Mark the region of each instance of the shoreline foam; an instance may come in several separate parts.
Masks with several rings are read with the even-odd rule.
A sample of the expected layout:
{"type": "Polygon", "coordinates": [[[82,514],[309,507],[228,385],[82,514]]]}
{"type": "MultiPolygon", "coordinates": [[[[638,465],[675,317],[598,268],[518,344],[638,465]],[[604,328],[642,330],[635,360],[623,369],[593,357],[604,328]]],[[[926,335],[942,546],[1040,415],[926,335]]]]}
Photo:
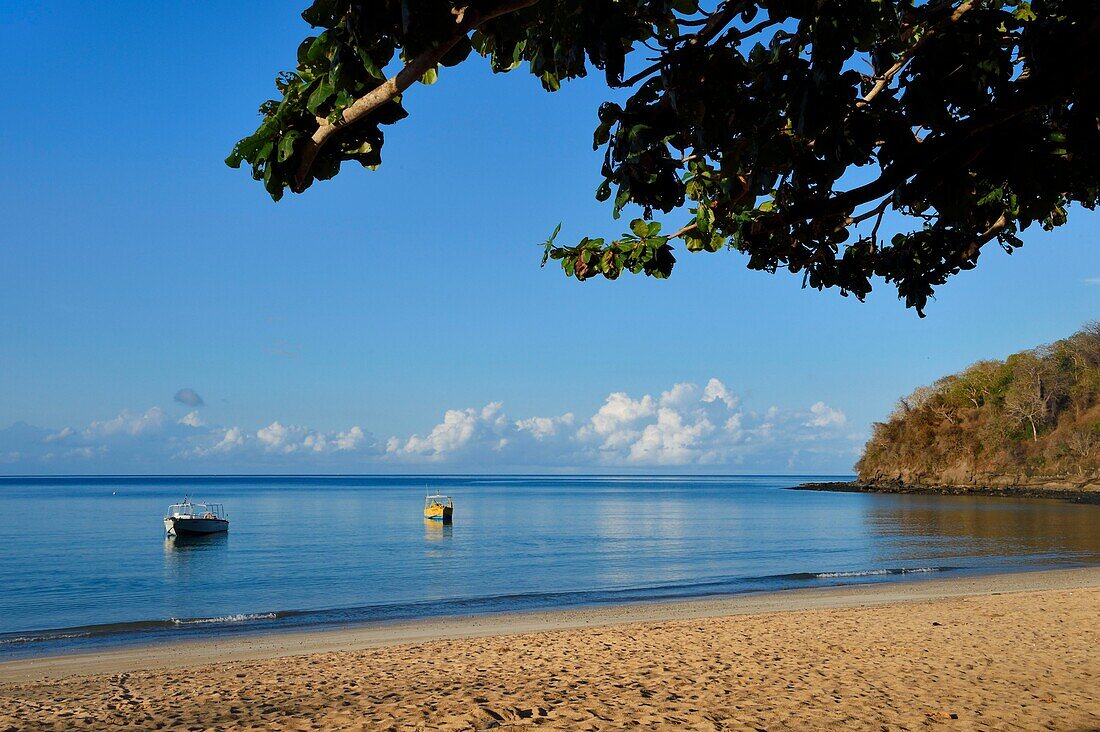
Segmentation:
{"type": "MultiPolygon", "coordinates": [[[[339,608],[272,610],[204,617],[138,619],[111,623],[0,632],[0,663],[35,656],[45,657],[183,642],[225,640],[235,636],[327,631],[383,624],[437,620],[445,618],[503,616],[536,612],[704,600],[803,589],[821,589],[861,583],[903,581],[935,574],[960,576],[1048,570],[1058,566],[1009,565],[998,567],[973,567],[949,565],[933,565],[811,571],[761,576],[714,579],[704,582],[663,584],[620,589],[461,598],[423,603],[400,603],[339,608]],[[530,601],[529,607],[515,606],[518,597],[530,601]]],[[[1062,563],[1062,569],[1079,565],[1062,563]]]]}

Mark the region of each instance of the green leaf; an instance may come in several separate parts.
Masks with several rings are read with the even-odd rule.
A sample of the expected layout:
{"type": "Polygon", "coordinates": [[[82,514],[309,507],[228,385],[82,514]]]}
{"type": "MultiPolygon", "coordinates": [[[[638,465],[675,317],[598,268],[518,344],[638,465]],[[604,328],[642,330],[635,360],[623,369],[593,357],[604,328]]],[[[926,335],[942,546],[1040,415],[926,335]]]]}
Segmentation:
{"type": "Polygon", "coordinates": [[[321,107],[334,95],[336,90],[328,76],[325,76],[309,96],[306,107],[309,112],[314,115],[318,115],[321,107]]]}
{"type": "Polygon", "coordinates": [[[357,54],[366,72],[369,76],[380,80],[386,77],[378,67],[371,53],[366,49],[360,47],[356,47],[357,54]]]}
{"type": "Polygon", "coordinates": [[[240,167],[244,159],[240,151],[240,145],[239,142],[225,159],[225,164],[230,167],[236,169],[240,167]]]}
{"type": "Polygon", "coordinates": [[[994,188],[983,197],[977,201],[977,205],[980,206],[1001,200],[1004,196],[1004,192],[1002,188],[994,188]]]}
{"type": "Polygon", "coordinates": [[[291,130],[280,139],[278,147],[278,161],[282,163],[289,159],[293,154],[296,141],[301,137],[301,133],[296,130],[291,130]]]}
{"type": "Polygon", "coordinates": [[[544,251],[541,264],[540,266],[544,267],[548,260],[554,247],[554,241],[560,232],[562,224],[559,222],[550,237],[543,243],[544,251]]]}
{"type": "Polygon", "coordinates": [[[704,250],[704,240],[701,234],[697,231],[692,231],[684,234],[683,238],[686,244],[686,248],[691,252],[698,252],[704,250]]]}
{"type": "Polygon", "coordinates": [[[696,225],[701,233],[710,233],[714,222],[714,212],[705,202],[701,202],[696,211],[696,225]]]}
{"type": "Polygon", "coordinates": [[[306,52],[306,60],[315,63],[327,58],[327,52],[330,46],[328,34],[323,32],[321,35],[313,39],[306,52]]]}

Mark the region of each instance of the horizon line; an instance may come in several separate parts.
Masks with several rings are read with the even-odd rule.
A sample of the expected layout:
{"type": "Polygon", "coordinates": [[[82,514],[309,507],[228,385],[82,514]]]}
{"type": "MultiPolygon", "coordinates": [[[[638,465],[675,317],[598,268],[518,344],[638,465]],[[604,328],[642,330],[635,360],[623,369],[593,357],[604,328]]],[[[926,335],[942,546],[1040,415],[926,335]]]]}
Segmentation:
{"type": "Polygon", "coordinates": [[[799,473],[531,473],[509,472],[467,472],[463,473],[162,473],[135,474],[131,473],[73,474],[20,474],[0,475],[0,480],[71,479],[143,478],[147,479],[162,478],[390,478],[415,477],[563,477],[681,477],[685,478],[702,477],[720,478],[749,477],[854,477],[856,473],[837,473],[821,472],[799,473]]]}

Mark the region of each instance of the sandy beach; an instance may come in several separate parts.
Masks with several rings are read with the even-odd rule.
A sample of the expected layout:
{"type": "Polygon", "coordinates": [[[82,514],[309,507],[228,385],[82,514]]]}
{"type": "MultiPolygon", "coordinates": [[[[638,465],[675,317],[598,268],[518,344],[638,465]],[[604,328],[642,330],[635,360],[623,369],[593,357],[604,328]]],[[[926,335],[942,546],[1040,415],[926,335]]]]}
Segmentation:
{"type": "Polygon", "coordinates": [[[654,729],[914,729],[942,725],[945,729],[1100,730],[1100,567],[797,591],[685,602],[468,618],[116,650],[107,652],[0,663],[0,730],[136,729],[439,730],[544,728],[577,730],[654,729]]]}

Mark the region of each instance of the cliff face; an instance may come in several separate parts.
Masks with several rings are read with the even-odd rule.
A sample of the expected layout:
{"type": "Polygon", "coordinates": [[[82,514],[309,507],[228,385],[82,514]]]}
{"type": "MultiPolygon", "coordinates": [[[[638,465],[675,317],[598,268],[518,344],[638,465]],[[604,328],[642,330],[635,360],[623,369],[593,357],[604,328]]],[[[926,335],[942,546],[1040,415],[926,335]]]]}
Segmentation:
{"type": "Polygon", "coordinates": [[[1026,487],[1056,489],[1100,490],[1100,321],[1068,338],[1034,350],[1015,354],[1004,361],[982,361],[903,398],[886,423],[876,424],[857,467],[860,483],[879,486],[950,487],[1026,487]]]}

